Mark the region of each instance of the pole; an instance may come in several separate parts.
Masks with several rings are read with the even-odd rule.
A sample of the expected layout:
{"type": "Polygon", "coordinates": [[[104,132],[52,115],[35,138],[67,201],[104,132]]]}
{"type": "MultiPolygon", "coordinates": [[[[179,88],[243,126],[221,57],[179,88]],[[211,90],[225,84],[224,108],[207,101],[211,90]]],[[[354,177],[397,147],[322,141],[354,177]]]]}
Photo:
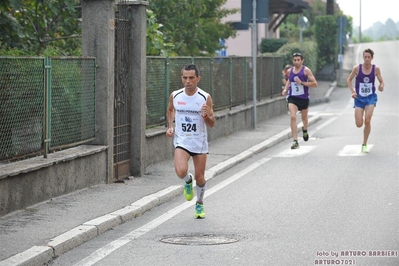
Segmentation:
{"type": "Polygon", "coordinates": [[[301,44],[303,40],[302,37],[302,30],[303,32],[301,25],[300,27],[300,42],[301,44]]]}
{"type": "Polygon", "coordinates": [[[257,45],[256,41],[257,33],[256,35],[257,30],[256,15],[256,0],[252,0],[253,13],[252,26],[252,50],[253,80],[253,96],[254,124],[254,129],[256,129],[257,119],[257,110],[256,112],[257,99],[256,94],[257,96],[256,89],[256,76],[257,70],[256,65],[257,45]]]}
{"type": "Polygon", "coordinates": [[[340,27],[338,36],[339,38],[339,59],[338,57],[339,65],[339,69],[338,86],[341,82],[342,72],[342,63],[343,59],[342,50],[343,42],[342,37],[344,29],[343,28],[343,20],[342,22],[343,16],[340,16],[339,21],[339,27],[340,27]]]}
{"type": "Polygon", "coordinates": [[[361,25],[361,13],[362,15],[361,6],[361,0],[360,0],[360,4],[359,13],[360,14],[359,17],[360,18],[359,21],[359,43],[363,42],[362,41],[361,25]]]}

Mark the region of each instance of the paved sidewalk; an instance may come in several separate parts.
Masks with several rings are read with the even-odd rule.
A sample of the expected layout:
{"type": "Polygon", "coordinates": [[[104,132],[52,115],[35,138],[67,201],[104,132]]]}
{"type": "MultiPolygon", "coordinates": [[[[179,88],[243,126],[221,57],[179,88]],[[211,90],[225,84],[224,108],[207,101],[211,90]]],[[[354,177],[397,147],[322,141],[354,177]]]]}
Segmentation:
{"type": "MultiPolygon", "coordinates": [[[[41,265],[110,229],[115,227],[176,196],[182,196],[182,181],[177,178],[174,172],[173,157],[168,160],[148,167],[144,177],[134,178],[121,183],[99,185],[56,198],[7,215],[0,218],[0,266],[23,265],[41,265]]],[[[240,131],[225,137],[209,142],[209,148],[210,152],[207,163],[206,178],[211,179],[242,161],[282,141],[287,141],[287,147],[290,143],[291,133],[289,126],[289,116],[285,114],[278,117],[257,124],[257,128],[240,131]]],[[[328,101],[330,95],[335,87],[335,83],[319,81],[319,87],[311,90],[311,105],[328,101]]],[[[309,120],[310,132],[313,125],[322,118],[313,115],[309,120]]]]}

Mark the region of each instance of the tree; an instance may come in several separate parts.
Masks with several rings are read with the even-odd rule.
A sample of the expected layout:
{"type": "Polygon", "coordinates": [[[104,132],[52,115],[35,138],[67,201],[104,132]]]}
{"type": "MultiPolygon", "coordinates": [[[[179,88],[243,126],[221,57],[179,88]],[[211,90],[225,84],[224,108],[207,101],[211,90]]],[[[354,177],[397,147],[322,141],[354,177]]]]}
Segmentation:
{"type": "Polygon", "coordinates": [[[318,47],[318,63],[319,69],[328,64],[334,64],[336,58],[337,50],[337,43],[338,29],[335,17],[330,15],[326,15],[324,16],[319,16],[315,19],[316,29],[315,33],[318,47]]]}
{"type": "Polygon", "coordinates": [[[334,2],[336,1],[332,0],[327,0],[326,10],[326,14],[329,15],[334,15],[334,2]]]}
{"type": "Polygon", "coordinates": [[[0,6],[0,23],[1,29],[0,40],[0,44],[9,48],[15,48],[22,49],[26,51],[34,51],[36,55],[40,55],[48,46],[58,50],[60,53],[65,55],[74,53],[81,45],[81,16],[79,6],[81,0],[65,0],[61,1],[55,0],[42,0],[30,1],[6,0],[6,4],[0,6]]]}
{"type": "Polygon", "coordinates": [[[233,9],[223,9],[221,5],[225,4],[226,0],[152,0],[150,3],[150,9],[154,11],[159,24],[164,25],[163,32],[165,37],[165,41],[174,45],[173,50],[177,55],[184,56],[213,55],[217,49],[221,49],[220,39],[225,39],[235,36],[235,32],[229,23],[223,23],[221,19],[230,14],[234,14],[239,10],[233,9]]]}
{"type": "Polygon", "coordinates": [[[172,51],[173,45],[164,41],[164,35],[159,29],[163,27],[163,25],[156,22],[156,18],[152,10],[146,9],[147,16],[147,20],[146,39],[146,55],[157,56],[161,55],[165,57],[169,56],[171,51],[172,51]]]}

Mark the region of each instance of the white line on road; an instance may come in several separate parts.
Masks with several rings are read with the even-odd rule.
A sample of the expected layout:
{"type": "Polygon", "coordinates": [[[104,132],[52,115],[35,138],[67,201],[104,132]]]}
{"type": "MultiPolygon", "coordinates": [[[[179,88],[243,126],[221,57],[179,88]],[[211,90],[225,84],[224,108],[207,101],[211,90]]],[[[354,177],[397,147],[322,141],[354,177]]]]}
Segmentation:
{"type": "MultiPolygon", "coordinates": [[[[345,145],[344,148],[339,151],[337,155],[340,156],[363,156],[367,154],[361,152],[361,146],[359,145],[345,145]]],[[[373,144],[368,144],[367,146],[369,151],[370,151],[373,146],[373,144]]]]}
{"type": "Polygon", "coordinates": [[[285,149],[281,152],[273,157],[297,157],[302,156],[312,151],[316,146],[301,146],[300,149],[285,149]]]}
{"type": "MultiPolygon", "coordinates": [[[[111,253],[119,248],[143,235],[175,216],[189,207],[195,204],[195,200],[191,202],[186,202],[176,207],[157,218],[137,229],[123,236],[101,248],[97,250],[87,257],[74,265],[76,266],[90,266],[94,264],[107,256],[111,253]]],[[[264,158],[252,164],[248,167],[227,179],[207,190],[206,197],[211,195],[249,173],[258,167],[264,164],[272,158],[264,158]]]]}

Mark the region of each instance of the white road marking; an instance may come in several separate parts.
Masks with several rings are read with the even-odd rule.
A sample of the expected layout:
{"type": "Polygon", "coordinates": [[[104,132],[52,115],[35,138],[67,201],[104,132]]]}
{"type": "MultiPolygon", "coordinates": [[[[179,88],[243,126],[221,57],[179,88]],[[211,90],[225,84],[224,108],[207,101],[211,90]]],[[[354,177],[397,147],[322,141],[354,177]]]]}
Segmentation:
{"type": "Polygon", "coordinates": [[[271,157],[298,157],[308,153],[316,147],[317,146],[301,146],[301,144],[299,149],[286,149],[278,154],[271,157]]]}
{"type": "MultiPolygon", "coordinates": [[[[150,231],[178,214],[191,206],[195,205],[195,201],[189,201],[191,202],[186,202],[176,207],[157,218],[137,229],[127,234],[116,240],[97,250],[87,257],[74,265],[76,266],[90,266],[94,264],[107,256],[114,251],[128,243],[136,239],[150,231]]],[[[241,171],[227,179],[216,185],[212,187],[206,191],[205,197],[209,196],[218,191],[242,177],[249,173],[258,167],[264,164],[272,158],[263,158],[241,171]]]]}
{"type": "MultiPolygon", "coordinates": [[[[344,146],[344,148],[339,151],[337,155],[340,156],[363,156],[367,154],[361,152],[361,145],[357,144],[359,145],[348,145],[344,146]]],[[[367,147],[369,151],[370,151],[373,146],[373,144],[368,144],[367,147]]]]}

